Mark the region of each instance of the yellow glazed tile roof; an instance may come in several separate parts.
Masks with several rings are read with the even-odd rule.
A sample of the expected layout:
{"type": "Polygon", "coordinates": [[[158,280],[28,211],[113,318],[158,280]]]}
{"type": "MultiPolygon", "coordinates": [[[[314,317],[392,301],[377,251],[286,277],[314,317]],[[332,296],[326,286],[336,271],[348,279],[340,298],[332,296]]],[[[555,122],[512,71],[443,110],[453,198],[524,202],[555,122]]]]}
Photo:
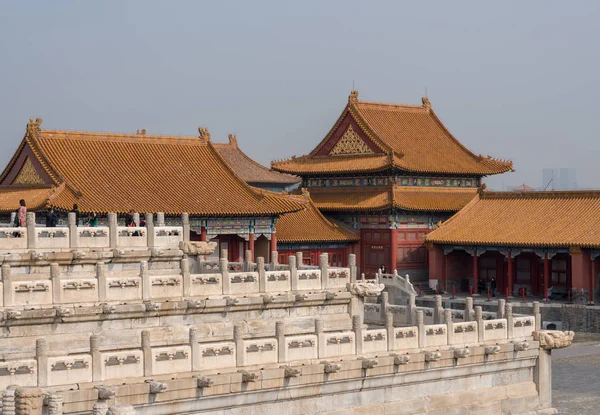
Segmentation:
{"type": "Polygon", "coordinates": [[[476,155],[463,146],[448,130],[433,111],[428,99],[423,97],[423,106],[401,105],[359,101],[357,92],[353,91],[342,114],[330,132],[309,155],[271,163],[274,170],[301,175],[346,172],[364,172],[395,168],[411,172],[484,176],[506,172],[512,170],[512,162],[476,155]],[[345,156],[330,155],[330,156],[317,155],[329,140],[348,114],[352,117],[366,136],[384,153],[357,155],[351,160],[345,156]]]}
{"type": "Polygon", "coordinates": [[[427,241],[434,243],[460,245],[483,245],[527,247],[569,247],[574,246],[600,248],[600,191],[565,191],[563,192],[485,192],[475,198],[463,209],[427,236],[427,241]]]}
{"type": "Polygon", "coordinates": [[[19,206],[19,202],[22,198],[25,200],[27,207],[30,211],[45,209],[48,205],[49,200],[55,189],[49,186],[41,187],[8,187],[2,186],[0,189],[0,212],[5,213],[15,211],[19,206]]]}

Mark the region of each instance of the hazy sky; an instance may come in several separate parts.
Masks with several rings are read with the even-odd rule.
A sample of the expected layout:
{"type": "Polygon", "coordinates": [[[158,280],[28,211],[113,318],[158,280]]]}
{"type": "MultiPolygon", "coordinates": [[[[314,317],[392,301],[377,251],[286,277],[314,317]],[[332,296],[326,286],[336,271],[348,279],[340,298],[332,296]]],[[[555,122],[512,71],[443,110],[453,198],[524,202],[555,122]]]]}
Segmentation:
{"type": "Polygon", "coordinates": [[[600,1],[441,1],[437,2],[397,1],[148,1],[138,1],[33,1],[5,2],[0,9],[0,164],[4,166],[22,138],[29,116],[43,117],[43,128],[130,132],[146,127],[149,134],[196,135],[198,126],[208,126],[214,141],[227,141],[227,133],[236,133],[243,151],[266,165],[273,159],[308,153],[329,130],[341,112],[354,82],[361,99],[398,103],[419,104],[426,87],[434,109],[455,136],[474,152],[513,160],[517,172],[487,179],[491,187],[523,183],[538,187],[541,167],[576,167],[580,187],[599,187],[600,139],[598,116],[600,97],[600,1]]]}

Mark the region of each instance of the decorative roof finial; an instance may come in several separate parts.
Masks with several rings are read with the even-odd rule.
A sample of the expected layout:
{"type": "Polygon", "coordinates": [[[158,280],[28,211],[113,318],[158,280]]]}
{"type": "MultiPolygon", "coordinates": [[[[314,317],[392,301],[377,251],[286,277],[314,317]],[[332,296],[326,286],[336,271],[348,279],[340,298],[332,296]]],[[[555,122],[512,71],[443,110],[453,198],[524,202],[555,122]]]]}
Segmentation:
{"type": "Polygon", "coordinates": [[[41,131],[41,128],[42,118],[37,117],[34,122],[34,118],[30,118],[29,123],[28,123],[26,128],[27,134],[32,135],[37,137],[41,131]]]}
{"type": "Polygon", "coordinates": [[[210,134],[207,127],[199,127],[198,129],[200,138],[210,141],[210,134]]]}
{"type": "Polygon", "coordinates": [[[429,97],[422,97],[422,103],[423,108],[429,109],[431,108],[431,104],[428,98],[429,97]]]}
{"type": "Polygon", "coordinates": [[[146,135],[146,129],[139,130],[139,128],[136,132],[137,135],[146,135]]]}
{"type": "Polygon", "coordinates": [[[354,90],[352,90],[349,96],[348,101],[351,105],[352,104],[358,103],[358,91],[354,90]]]}
{"type": "Polygon", "coordinates": [[[480,197],[483,196],[484,192],[487,188],[487,185],[484,183],[482,183],[480,187],[477,190],[477,192],[480,197]]]}
{"type": "Polygon", "coordinates": [[[230,134],[228,135],[229,141],[229,143],[235,147],[239,147],[238,146],[237,138],[235,134],[230,134]]]}

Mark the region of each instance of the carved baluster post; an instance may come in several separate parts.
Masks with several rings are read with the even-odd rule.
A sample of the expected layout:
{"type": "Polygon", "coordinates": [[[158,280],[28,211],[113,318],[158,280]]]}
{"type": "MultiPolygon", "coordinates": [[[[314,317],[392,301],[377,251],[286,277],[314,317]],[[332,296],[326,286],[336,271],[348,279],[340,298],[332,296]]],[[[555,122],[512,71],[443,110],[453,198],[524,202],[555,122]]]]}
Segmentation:
{"type": "Polygon", "coordinates": [[[454,338],[454,331],[452,317],[452,310],[450,309],[445,309],[444,312],[444,317],[445,323],[447,327],[447,344],[449,345],[453,344],[454,338]]]}
{"type": "Polygon", "coordinates": [[[385,291],[381,293],[381,300],[380,317],[380,321],[385,321],[385,317],[388,310],[389,302],[389,293],[385,291]]]}
{"type": "Polygon", "coordinates": [[[416,298],[415,294],[410,294],[408,298],[407,305],[406,319],[405,323],[412,326],[416,325],[416,298]]]}
{"type": "Polygon", "coordinates": [[[464,320],[466,322],[473,321],[473,311],[474,313],[473,304],[473,298],[471,297],[467,297],[465,301],[464,320]]]}
{"type": "Polygon", "coordinates": [[[303,263],[303,256],[302,252],[296,252],[296,263],[297,269],[302,269],[303,263]]]}
{"type": "Polygon", "coordinates": [[[322,358],[326,356],[326,342],[324,336],[324,327],[322,319],[316,317],[315,322],[315,333],[317,337],[318,347],[318,358],[322,358]]]}
{"type": "Polygon", "coordinates": [[[150,342],[150,332],[147,330],[143,330],[141,333],[141,346],[143,354],[144,364],[143,362],[144,368],[144,376],[153,376],[153,361],[152,350],[150,342]]]}
{"type": "Polygon", "coordinates": [[[201,360],[200,346],[198,340],[199,340],[197,330],[196,328],[192,327],[189,331],[189,340],[191,348],[192,358],[192,371],[201,371],[201,360]]]}
{"type": "Polygon", "coordinates": [[[436,295],[435,297],[434,320],[434,324],[442,324],[442,323],[444,316],[443,314],[444,310],[442,300],[442,296],[440,295],[436,295]]]}
{"type": "Polygon", "coordinates": [[[355,353],[358,355],[362,355],[364,347],[364,330],[363,325],[361,319],[359,315],[354,315],[356,316],[352,316],[352,328],[355,335],[355,353]]]}
{"type": "Polygon", "coordinates": [[[246,250],[245,253],[243,269],[245,273],[251,271],[252,257],[252,251],[250,250],[246,250]]]}
{"type": "MultiPolygon", "coordinates": [[[[223,294],[226,295],[230,294],[231,290],[231,280],[229,275],[228,262],[227,257],[220,257],[219,264],[219,270],[222,276],[222,282],[223,294]]],[[[263,269],[264,267],[264,261],[263,263],[263,269]]]]}
{"type": "Polygon", "coordinates": [[[261,293],[265,293],[266,291],[266,278],[265,265],[264,258],[262,257],[258,257],[257,260],[257,269],[259,280],[259,292],[261,293]]]}
{"type": "Polygon", "coordinates": [[[357,280],[357,274],[356,255],[354,254],[349,254],[348,261],[348,266],[350,270],[350,283],[355,283],[357,280]]]}
{"type": "Polygon", "coordinates": [[[534,301],[536,302],[533,302],[533,315],[535,318],[535,326],[534,326],[536,331],[541,329],[541,325],[542,321],[540,309],[540,304],[538,301],[534,301]]]}
{"type": "Polygon", "coordinates": [[[36,339],[36,351],[37,375],[37,386],[42,387],[48,386],[48,347],[46,339],[36,339]]]}
{"type": "Polygon", "coordinates": [[[182,213],[181,218],[182,225],[183,229],[183,241],[185,242],[189,242],[190,240],[190,227],[189,214],[187,213],[182,213]]]}
{"type": "Polygon", "coordinates": [[[98,287],[98,293],[100,302],[108,301],[108,285],[106,275],[105,262],[98,262],[96,265],[96,275],[98,287]]]}
{"type": "Polygon", "coordinates": [[[36,234],[35,225],[36,225],[35,220],[35,213],[31,212],[26,212],[26,224],[27,246],[28,249],[35,249],[36,234]]]}
{"type": "Polygon", "coordinates": [[[63,394],[59,392],[53,392],[48,395],[48,415],[63,415],[63,394]]]}
{"type": "Polygon", "coordinates": [[[165,225],[165,216],[164,212],[157,212],[156,215],[156,226],[160,227],[164,227],[165,225]]]}
{"type": "Polygon", "coordinates": [[[60,304],[62,301],[62,288],[60,282],[60,271],[58,263],[51,263],[50,266],[50,276],[52,284],[52,288],[53,304],[60,304]]]}
{"type": "MultiPolygon", "coordinates": [[[[154,218],[152,213],[146,213],[145,216],[145,220],[147,236],[147,245],[149,249],[154,248],[155,246],[155,231],[154,218]]],[[[163,219],[164,221],[164,217],[163,215],[163,219]]]]}
{"type": "Polygon", "coordinates": [[[79,240],[78,235],[76,215],[74,212],[69,212],[68,215],[68,228],[69,234],[70,248],[77,248],[79,247],[78,242],[79,240]]]}
{"type": "Polygon", "coordinates": [[[92,411],[92,415],[107,415],[108,409],[108,404],[106,400],[101,400],[94,404],[92,411]]]}
{"type": "Polygon", "coordinates": [[[287,346],[285,336],[285,321],[277,321],[275,328],[275,335],[277,339],[278,347],[278,362],[283,363],[287,361],[287,346]]]}
{"type": "Polygon", "coordinates": [[[102,365],[103,363],[101,358],[100,345],[101,338],[97,335],[92,335],[90,338],[90,350],[92,361],[92,379],[94,382],[101,381],[102,365]]]}
{"type": "Polygon", "coordinates": [[[547,350],[543,348],[540,348],[536,366],[534,367],[533,376],[536,386],[539,398],[540,405],[540,409],[550,408],[552,405],[552,363],[551,350],[547,350]]]}
{"type": "Polygon", "coordinates": [[[1,268],[2,272],[3,288],[3,303],[5,307],[13,305],[13,283],[11,267],[9,264],[2,264],[1,268]]]}
{"type": "Polygon", "coordinates": [[[416,324],[418,331],[418,335],[419,347],[421,348],[425,347],[425,341],[426,337],[424,319],[424,314],[423,310],[417,310],[416,313],[416,324]]]}
{"type": "Polygon", "coordinates": [[[329,265],[328,262],[328,255],[329,254],[326,253],[319,255],[319,266],[321,273],[321,287],[324,291],[328,286],[328,279],[329,281],[328,274],[329,265]]]}
{"type": "Polygon", "coordinates": [[[136,211],[133,215],[133,221],[136,227],[139,227],[140,221],[140,214],[137,212],[136,211]]]}
{"type": "Polygon", "coordinates": [[[2,393],[2,410],[1,415],[16,415],[15,395],[16,389],[20,386],[16,385],[9,385],[2,393]]]}
{"type": "Polygon", "coordinates": [[[118,228],[117,217],[116,213],[108,213],[107,216],[108,220],[109,232],[109,244],[110,248],[117,248],[118,244],[118,228]]]}
{"type": "Polygon", "coordinates": [[[15,399],[16,415],[43,415],[44,392],[41,388],[33,387],[19,387],[15,393],[15,399]]]}
{"type": "Polygon", "coordinates": [[[391,351],[395,350],[395,332],[394,327],[393,316],[391,312],[387,312],[385,316],[385,325],[387,336],[387,351],[391,351]]]}
{"type": "Polygon", "coordinates": [[[190,270],[189,259],[186,257],[181,260],[180,264],[181,272],[183,283],[183,297],[188,299],[191,295],[191,289],[192,283],[190,270]]]}
{"type": "Polygon", "coordinates": [[[288,258],[288,262],[290,270],[291,286],[291,290],[294,291],[298,290],[298,275],[297,270],[296,257],[294,256],[289,256],[288,258]]]}
{"type": "Polygon", "coordinates": [[[506,304],[506,315],[505,317],[507,321],[507,334],[509,339],[515,338],[514,337],[514,319],[513,315],[512,304],[506,304]]]}
{"type": "Polygon", "coordinates": [[[150,300],[152,296],[152,291],[150,278],[148,270],[148,261],[140,261],[140,275],[142,282],[142,296],[143,300],[150,300]]]}
{"type": "Polygon", "coordinates": [[[243,332],[243,327],[240,325],[234,325],[233,330],[233,339],[235,344],[236,350],[236,366],[241,367],[245,366],[245,356],[243,332]]]}
{"type": "Polygon", "coordinates": [[[272,252],[271,250],[271,270],[274,271],[276,270],[278,263],[278,251],[273,250],[272,252]]]}
{"type": "Polygon", "coordinates": [[[484,329],[485,331],[483,316],[482,311],[482,307],[480,306],[476,306],[475,309],[475,321],[477,322],[478,338],[479,342],[483,342],[485,337],[485,334],[484,329]]]}
{"type": "Polygon", "coordinates": [[[505,309],[506,303],[505,299],[498,299],[497,309],[497,313],[496,317],[497,319],[501,319],[505,318],[505,309]]]}

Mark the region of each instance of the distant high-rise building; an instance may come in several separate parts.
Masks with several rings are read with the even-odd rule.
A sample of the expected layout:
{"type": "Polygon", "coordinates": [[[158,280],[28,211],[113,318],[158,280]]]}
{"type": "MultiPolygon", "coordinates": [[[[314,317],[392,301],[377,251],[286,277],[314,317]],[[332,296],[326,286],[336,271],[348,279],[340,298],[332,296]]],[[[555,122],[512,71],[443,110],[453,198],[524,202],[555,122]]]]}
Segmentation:
{"type": "Polygon", "coordinates": [[[541,175],[542,179],[541,190],[575,190],[578,188],[576,176],[576,168],[544,168],[541,175]]]}

